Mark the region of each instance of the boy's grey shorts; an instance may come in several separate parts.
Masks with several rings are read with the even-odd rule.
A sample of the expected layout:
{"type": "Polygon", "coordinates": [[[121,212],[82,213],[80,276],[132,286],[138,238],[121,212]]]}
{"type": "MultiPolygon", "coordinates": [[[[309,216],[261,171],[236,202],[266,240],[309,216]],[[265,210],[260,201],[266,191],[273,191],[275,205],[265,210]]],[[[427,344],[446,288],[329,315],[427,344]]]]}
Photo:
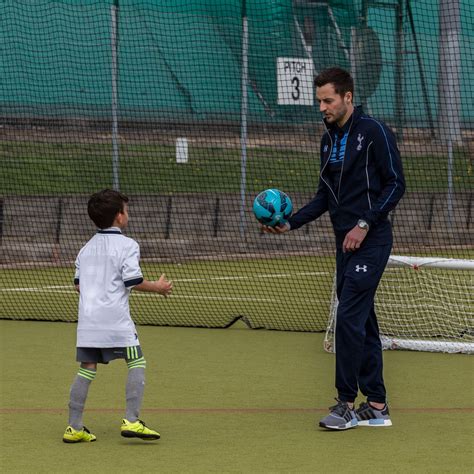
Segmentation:
{"type": "Polygon", "coordinates": [[[77,347],[76,356],[76,361],[85,363],[87,362],[107,364],[112,360],[117,359],[126,359],[126,361],[134,360],[143,357],[143,354],[140,346],[116,348],[99,348],[77,347]]]}

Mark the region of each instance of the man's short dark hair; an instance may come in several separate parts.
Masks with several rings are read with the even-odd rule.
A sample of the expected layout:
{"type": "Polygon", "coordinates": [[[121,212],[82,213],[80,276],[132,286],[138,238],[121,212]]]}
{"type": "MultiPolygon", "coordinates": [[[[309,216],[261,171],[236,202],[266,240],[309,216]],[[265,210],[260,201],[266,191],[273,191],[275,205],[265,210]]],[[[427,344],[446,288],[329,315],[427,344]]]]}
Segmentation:
{"type": "Polygon", "coordinates": [[[117,214],[124,211],[124,204],[128,203],[129,199],[127,196],[117,191],[110,189],[106,189],[93,194],[88,201],[88,214],[91,219],[99,229],[104,229],[112,226],[112,224],[117,214]]]}
{"type": "Polygon", "coordinates": [[[322,71],[321,73],[317,75],[314,81],[315,87],[321,87],[327,84],[333,84],[336,93],[343,97],[347,92],[354,93],[354,86],[353,79],[349,72],[341,68],[337,67],[332,67],[322,71]]]}

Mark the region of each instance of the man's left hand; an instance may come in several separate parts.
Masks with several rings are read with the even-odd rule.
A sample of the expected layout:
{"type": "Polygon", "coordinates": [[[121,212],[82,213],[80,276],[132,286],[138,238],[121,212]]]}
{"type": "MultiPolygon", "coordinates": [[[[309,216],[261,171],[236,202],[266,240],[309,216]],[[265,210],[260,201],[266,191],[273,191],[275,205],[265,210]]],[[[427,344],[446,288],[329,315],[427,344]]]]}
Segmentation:
{"type": "Polygon", "coordinates": [[[366,230],[362,229],[358,226],[355,226],[352,230],[347,233],[343,242],[342,246],[343,252],[352,251],[359,249],[361,245],[367,234],[366,230]]]}

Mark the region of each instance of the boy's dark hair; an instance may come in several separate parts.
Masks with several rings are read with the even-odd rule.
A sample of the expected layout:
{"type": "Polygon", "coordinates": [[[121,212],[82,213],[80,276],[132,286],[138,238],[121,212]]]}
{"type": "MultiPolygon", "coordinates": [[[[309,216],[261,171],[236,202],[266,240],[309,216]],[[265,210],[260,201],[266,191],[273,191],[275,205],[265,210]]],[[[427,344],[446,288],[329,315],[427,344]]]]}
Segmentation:
{"type": "Polygon", "coordinates": [[[104,229],[112,226],[112,224],[117,214],[124,211],[124,204],[128,203],[129,199],[127,196],[117,191],[110,189],[106,189],[92,195],[88,202],[88,214],[91,219],[99,229],[104,229]]]}
{"type": "Polygon", "coordinates": [[[354,86],[353,79],[349,72],[341,68],[337,67],[332,67],[322,71],[314,80],[315,87],[321,87],[327,84],[333,84],[336,93],[342,97],[348,92],[354,93],[354,86]]]}

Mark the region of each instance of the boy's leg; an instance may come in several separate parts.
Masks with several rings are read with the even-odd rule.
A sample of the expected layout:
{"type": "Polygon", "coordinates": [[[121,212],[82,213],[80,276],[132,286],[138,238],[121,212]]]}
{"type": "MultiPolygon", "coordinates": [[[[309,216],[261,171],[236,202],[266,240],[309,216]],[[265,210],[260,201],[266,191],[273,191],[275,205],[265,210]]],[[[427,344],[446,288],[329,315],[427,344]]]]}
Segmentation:
{"type": "Polygon", "coordinates": [[[136,367],[131,369],[129,368],[126,387],[126,411],[125,418],[133,423],[138,420],[144,393],[145,381],[145,369],[141,367],[136,367]]]}
{"type": "Polygon", "coordinates": [[[82,419],[83,412],[90,384],[95,377],[97,368],[96,363],[82,363],[71,387],[69,405],[69,423],[63,436],[63,442],[68,443],[91,442],[96,441],[96,436],[89,432],[89,430],[83,426],[82,419]]]}
{"type": "Polygon", "coordinates": [[[95,363],[82,363],[71,387],[70,393],[69,410],[69,425],[76,430],[82,430],[83,428],[82,417],[85,404],[87,397],[90,384],[95,378],[97,367],[95,363]]]}
{"type": "Polygon", "coordinates": [[[145,374],[146,362],[141,351],[138,346],[135,347],[127,348],[127,356],[126,361],[128,368],[128,374],[126,386],[126,411],[125,418],[132,423],[138,420],[144,393],[145,383],[145,374]]]}
{"type": "Polygon", "coordinates": [[[154,430],[147,427],[143,421],[139,419],[139,415],[144,394],[145,380],[145,372],[146,362],[141,351],[140,346],[126,348],[127,352],[126,360],[128,368],[128,374],[126,388],[126,417],[122,420],[121,435],[128,438],[139,438],[145,440],[155,440],[160,438],[160,434],[154,430]]]}

